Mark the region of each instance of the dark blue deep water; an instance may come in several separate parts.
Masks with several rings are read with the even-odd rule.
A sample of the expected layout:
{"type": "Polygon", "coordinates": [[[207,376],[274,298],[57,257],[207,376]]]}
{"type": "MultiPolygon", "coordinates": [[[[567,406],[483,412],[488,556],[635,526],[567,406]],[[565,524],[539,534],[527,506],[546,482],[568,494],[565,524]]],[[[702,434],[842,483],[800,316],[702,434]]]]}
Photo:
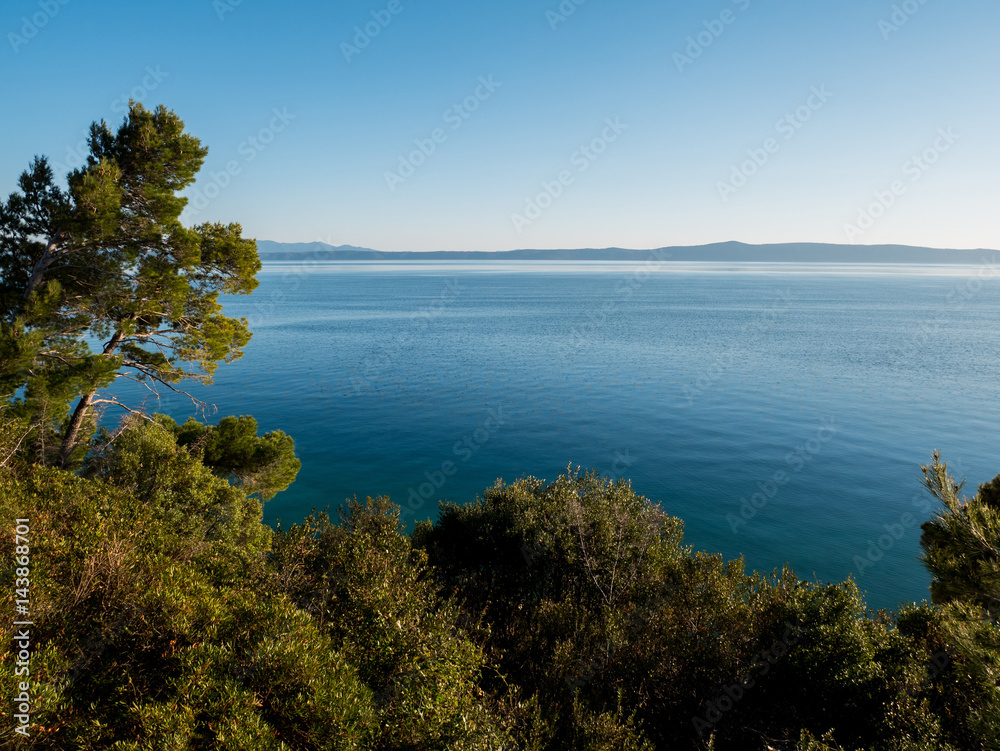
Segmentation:
{"type": "MultiPolygon", "coordinates": [[[[219,367],[214,385],[196,393],[218,406],[217,415],[252,414],[265,430],[282,429],[294,437],[303,468],[295,485],[265,505],[265,521],[297,522],[313,508],[335,507],[348,496],[387,495],[402,506],[406,523],[435,516],[438,498],[468,503],[500,477],[510,482],[525,474],[552,479],[571,464],[630,479],[634,488],[686,522],[686,540],[698,549],[746,558],[747,567],[769,571],[789,561],[801,578],[834,581],[853,574],[875,608],[926,598],[929,578],[919,563],[919,523],[931,514],[930,498],[920,489],[920,468],[937,448],[970,489],[1000,472],[1000,373],[1000,282],[973,268],[964,276],[915,267],[893,275],[877,269],[833,273],[778,265],[719,266],[590,264],[426,265],[266,265],[253,295],[225,299],[226,314],[247,318],[255,335],[241,361],[219,367]]],[[[168,398],[146,406],[183,419],[193,411],[182,399],[168,398]]]]}

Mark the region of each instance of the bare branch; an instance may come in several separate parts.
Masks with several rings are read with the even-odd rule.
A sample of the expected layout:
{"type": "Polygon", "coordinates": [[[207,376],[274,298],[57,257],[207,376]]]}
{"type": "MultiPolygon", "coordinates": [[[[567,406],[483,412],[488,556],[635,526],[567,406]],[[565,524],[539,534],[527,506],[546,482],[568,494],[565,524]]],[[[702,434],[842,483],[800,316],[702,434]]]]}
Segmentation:
{"type": "Polygon", "coordinates": [[[11,450],[7,454],[0,463],[0,467],[5,467],[10,460],[17,452],[21,444],[30,433],[32,429],[30,425],[27,430],[23,433],[11,450]]]}
{"type": "Polygon", "coordinates": [[[91,405],[104,404],[109,404],[121,407],[131,413],[137,415],[150,422],[154,422],[153,418],[149,417],[145,412],[131,408],[126,405],[121,403],[114,399],[93,399],[90,403],[91,405]]]}

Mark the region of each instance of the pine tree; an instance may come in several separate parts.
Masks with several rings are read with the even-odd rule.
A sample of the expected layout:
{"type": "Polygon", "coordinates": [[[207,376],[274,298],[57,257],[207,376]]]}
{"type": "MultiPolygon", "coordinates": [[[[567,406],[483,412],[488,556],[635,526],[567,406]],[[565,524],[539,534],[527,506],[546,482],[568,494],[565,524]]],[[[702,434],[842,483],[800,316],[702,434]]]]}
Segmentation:
{"type": "Polygon", "coordinates": [[[105,390],[121,377],[141,382],[153,390],[163,386],[187,394],[176,385],[189,378],[208,383],[219,361],[237,360],[251,336],[245,320],[225,317],[218,299],[219,293],[248,294],[256,287],[260,264],[254,240],[244,239],[239,224],[206,223],[189,229],[179,221],[187,200],[178,193],[193,183],[208,150],[184,130],[183,121],[162,106],[153,111],[131,102],[129,114],[115,133],[103,121],[91,125],[87,165],[68,174],[66,190],[59,188],[46,158],[37,157],[19,180],[19,191],[0,204],[0,390],[7,398],[10,413],[34,425],[36,446],[54,442],[55,449],[35,458],[65,467],[78,460],[94,427],[95,409],[112,404],[137,412],[105,390]],[[93,350],[87,340],[103,342],[93,350]]]}
{"type": "Polygon", "coordinates": [[[957,483],[948,471],[947,463],[941,462],[939,452],[934,452],[932,465],[922,467],[925,487],[943,504],[934,519],[923,524],[921,542],[924,552],[921,560],[934,577],[931,588],[932,600],[936,605],[960,602],[981,607],[995,617],[1000,617],[1000,476],[979,487],[977,494],[970,498],[959,497],[965,482],[957,483]]]}
{"type": "Polygon", "coordinates": [[[923,549],[922,561],[934,577],[931,587],[932,602],[940,607],[940,615],[954,655],[962,664],[962,670],[988,692],[989,699],[974,711],[969,722],[977,736],[989,740],[989,748],[1000,748],[1000,475],[979,487],[972,498],[959,497],[965,482],[956,483],[936,451],[931,466],[923,466],[924,485],[943,505],[932,520],[922,524],[921,545],[923,549]]]}

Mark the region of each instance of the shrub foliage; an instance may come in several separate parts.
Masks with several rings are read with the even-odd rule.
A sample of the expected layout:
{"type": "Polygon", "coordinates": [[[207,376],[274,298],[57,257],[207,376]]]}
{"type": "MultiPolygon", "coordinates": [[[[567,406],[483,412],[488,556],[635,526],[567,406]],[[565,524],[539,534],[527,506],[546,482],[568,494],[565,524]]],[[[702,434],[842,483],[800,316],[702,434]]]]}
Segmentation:
{"type": "MultiPolygon", "coordinates": [[[[298,524],[272,530],[261,523],[261,488],[283,483],[281,471],[260,475],[248,458],[286,440],[256,438],[245,419],[205,439],[210,428],[130,419],[115,434],[97,436],[80,473],[30,463],[18,453],[19,424],[7,419],[0,426],[0,505],[6,518],[31,519],[32,724],[29,738],[16,737],[10,722],[0,732],[0,744],[27,748],[128,749],[529,749],[537,751],[651,749],[976,749],[997,747],[997,653],[990,558],[968,559],[967,546],[997,545],[990,484],[967,500],[937,458],[927,471],[929,489],[942,499],[941,512],[924,526],[924,547],[935,581],[935,602],[872,614],[852,581],[823,585],[801,581],[788,569],[763,575],[684,545],[682,523],[619,481],[570,469],[551,483],[534,478],[497,484],[467,506],[443,504],[438,518],[404,534],[396,507],[386,497],[344,503],[336,520],[315,512],[298,524]]],[[[10,545],[3,552],[3,597],[10,613],[15,567],[10,545]]],[[[17,686],[9,639],[0,666],[5,696],[17,686]]]]}

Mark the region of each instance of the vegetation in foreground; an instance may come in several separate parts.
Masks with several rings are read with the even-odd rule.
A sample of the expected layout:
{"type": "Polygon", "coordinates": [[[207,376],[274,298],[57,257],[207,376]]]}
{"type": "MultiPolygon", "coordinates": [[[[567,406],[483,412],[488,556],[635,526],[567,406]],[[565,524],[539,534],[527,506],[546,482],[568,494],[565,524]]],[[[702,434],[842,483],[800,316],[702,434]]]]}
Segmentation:
{"type": "MultiPolygon", "coordinates": [[[[928,481],[944,502],[938,518],[925,525],[924,541],[939,603],[908,607],[897,613],[868,613],[853,582],[823,586],[800,581],[787,569],[768,576],[745,572],[742,563],[694,552],[682,543],[682,523],[632,491],[628,483],[570,471],[549,484],[531,477],[489,488],[475,504],[442,507],[439,518],[404,535],[397,508],[384,498],[347,502],[336,525],[324,513],[273,531],[261,523],[261,501],[232,479],[231,466],[208,467],[167,422],[132,419],[110,440],[99,441],[79,473],[31,464],[11,452],[19,431],[6,422],[0,503],[5,519],[31,518],[32,724],[28,738],[18,738],[9,714],[0,738],[9,747],[83,749],[709,749],[976,749],[997,747],[998,722],[995,555],[998,538],[991,484],[963,502],[943,463],[927,467],[928,481]]],[[[5,696],[14,696],[17,680],[9,633],[0,663],[5,696]]],[[[3,598],[11,613],[16,565],[9,544],[4,551],[3,598]]]]}
{"type": "Polygon", "coordinates": [[[182,189],[191,183],[206,153],[171,111],[134,106],[116,134],[101,122],[91,129],[91,158],[58,189],[45,159],[37,158],[0,214],[0,517],[30,520],[30,545],[0,549],[0,601],[5,614],[15,613],[15,599],[30,600],[30,723],[20,735],[9,698],[20,695],[19,645],[6,617],[0,671],[5,703],[0,745],[11,748],[148,750],[489,749],[624,751],[646,749],[953,750],[999,748],[1000,476],[966,499],[937,455],[924,471],[927,488],[942,504],[923,528],[924,561],[934,576],[931,603],[888,612],[869,613],[853,581],[825,586],[803,582],[787,569],[766,576],[684,546],[682,522],[633,492],[629,484],[570,469],[554,481],[499,482],[469,506],[442,505],[438,518],[404,535],[397,508],[387,498],[347,501],[335,522],[322,512],[287,528],[262,525],[262,503],[293,482],[299,467],[292,438],[277,430],[260,436],[251,417],[229,417],[212,426],[151,416],[107,393],[119,377],[174,390],[187,377],[209,381],[217,361],[236,359],[251,337],[245,322],[223,317],[218,294],[252,292],[260,260],[238,225],[181,226],[182,189]],[[96,430],[99,408],[124,407],[130,414],[117,431],[96,430]]]}

